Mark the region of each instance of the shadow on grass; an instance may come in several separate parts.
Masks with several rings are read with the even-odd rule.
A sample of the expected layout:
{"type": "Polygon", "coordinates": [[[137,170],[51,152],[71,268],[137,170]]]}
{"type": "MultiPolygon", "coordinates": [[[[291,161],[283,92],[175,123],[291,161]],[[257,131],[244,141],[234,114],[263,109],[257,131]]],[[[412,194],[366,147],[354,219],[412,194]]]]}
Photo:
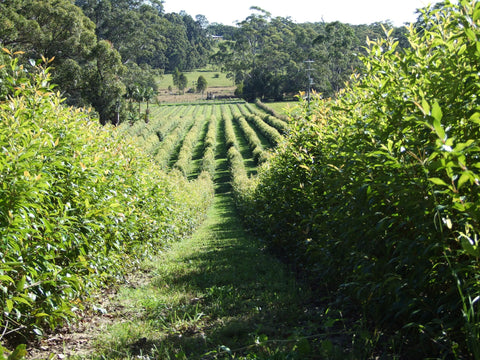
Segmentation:
{"type": "MultiPolygon", "coordinates": [[[[186,293],[191,295],[176,305],[169,307],[162,303],[145,315],[148,323],[167,334],[160,340],[139,339],[129,345],[133,355],[139,355],[155,349],[158,355],[174,358],[175,354],[184,353],[188,359],[209,358],[206,354],[213,351],[212,357],[221,345],[234,351],[239,348],[238,353],[255,350],[261,353],[267,351],[254,343],[260,338],[284,340],[296,334],[297,329],[306,328],[306,323],[312,320],[305,306],[308,301],[309,293],[306,289],[302,289],[279,261],[259,249],[257,242],[246,234],[238,217],[230,193],[217,194],[212,217],[216,221],[210,221],[190,245],[196,248],[175,261],[181,262],[186,267],[180,272],[167,272],[152,281],[152,285],[157,288],[181,289],[186,293]]],[[[295,342],[283,344],[283,351],[290,351],[295,342]]]]}
{"type": "Polygon", "coordinates": [[[206,221],[193,237],[177,245],[181,251],[172,250],[175,254],[160,260],[158,273],[149,286],[161,293],[158,300],[154,298],[150,299],[144,311],[137,328],[146,327],[137,333],[133,330],[128,331],[122,348],[134,356],[143,356],[148,354],[157,359],[230,359],[250,353],[257,359],[305,359],[314,358],[308,352],[300,357],[290,357],[298,343],[286,340],[318,332],[320,309],[312,309],[310,291],[302,286],[280,261],[262,250],[261,240],[252,238],[244,229],[236,210],[231,192],[230,176],[226,154],[224,127],[220,119],[217,134],[215,189],[215,200],[206,221]],[[280,340],[266,344],[264,339],[280,340]]]}

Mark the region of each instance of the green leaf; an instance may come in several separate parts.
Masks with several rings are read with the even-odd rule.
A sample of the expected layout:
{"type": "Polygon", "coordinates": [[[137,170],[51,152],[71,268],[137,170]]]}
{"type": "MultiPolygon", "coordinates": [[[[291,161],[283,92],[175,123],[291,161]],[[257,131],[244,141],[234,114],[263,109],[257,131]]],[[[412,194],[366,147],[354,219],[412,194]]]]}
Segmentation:
{"type": "Polygon", "coordinates": [[[432,107],[432,117],[434,118],[433,125],[434,128],[437,135],[442,141],[446,141],[446,134],[444,130],[441,125],[441,120],[443,116],[443,114],[438,102],[435,102],[432,107]]]}
{"type": "Polygon", "coordinates": [[[476,42],[476,36],[475,32],[471,29],[470,28],[466,28],[465,31],[465,33],[469,39],[476,42]]]}
{"type": "Polygon", "coordinates": [[[20,297],[14,297],[12,298],[15,302],[24,304],[29,306],[30,308],[32,305],[27,299],[20,297]]]}
{"type": "MultiPolygon", "coordinates": [[[[470,118],[469,120],[477,124],[480,124],[480,112],[475,112],[470,118]]],[[[479,51],[480,53],[480,48],[479,51]]],[[[480,42],[479,43],[480,45],[480,42]]]]}
{"type": "Polygon", "coordinates": [[[471,179],[471,174],[468,172],[463,172],[459,180],[458,179],[457,189],[460,189],[465,183],[471,179]]]}
{"type": "Polygon", "coordinates": [[[13,284],[15,283],[13,279],[9,276],[5,275],[0,275],[0,281],[11,282],[13,284]]]}
{"type": "Polygon", "coordinates": [[[478,21],[480,18],[480,8],[476,8],[473,13],[473,17],[472,17],[474,22],[478,21]]]}
{"type": "Polygon", "coordinates": [[[475,257],[480,257],[480,248],[477,243],[474,246],[466,236],[462,236],[461,240],[461,244],[464,251],[468,254],[475,257]]]}
{"type": "Polygon", "coordinates": [[[16,288],[18,292],[22,292],[25,286],[26,280],[26,276],[24,275],[17,284],[16,287],[16,288]]]}
{"type": "Polygon", "coordinates": [[[25,358],[27,354],[26,347],[25,343],[20,345],[18,345],[16,349],[8,356],[7,360],[21,360],[25,358]]]}
{"type": "Polygon", "coordinates": [[[42,317],[46,317],[50,316],[49,314],[42,312],[38,313],[37,314],[36,312],[35,317],[39,318],[42,317]]]}
{"type": "Polygon", "coordinates": [[[12,300],[10,299],[6,299],[6,304],[7,310],[10,314],[11,310],[12,312],[13,306],[14,305],[12,300]]]}
{"type": "Polygon", "coordinates": [[[422,108],[425,114],[430,114],[430,107],[428,103],[425,99],[422,99],[422,108]]]}
{"type": "Polygon", "coordinates": [[[432,107],[431,113],[435,120],[439,121],[440,122],[443,116],[443,114],[440,106],[437,101],[435,101],[432,107]]]}
{"type": "Polygon", "coordinates": [[[428,178],[430,179],[427,179],[436,185],[444,186],[448,186],[448,184],[443,180],[439,178],[433,177],[435,178],[428,178]]]}

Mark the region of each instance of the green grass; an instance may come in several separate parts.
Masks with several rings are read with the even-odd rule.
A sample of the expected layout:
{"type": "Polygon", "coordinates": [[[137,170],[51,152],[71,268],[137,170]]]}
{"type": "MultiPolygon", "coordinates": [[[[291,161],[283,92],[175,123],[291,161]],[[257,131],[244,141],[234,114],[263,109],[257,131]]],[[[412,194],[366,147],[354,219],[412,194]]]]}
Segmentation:
{"type": "Polygon", "coordinates": [[[204,223],[193,236],[175,244],[159,256],[146,260],[138,271],[129,280],[130,285],[121,289],[110,306],[114,320],[106,327],[96,342],[93,359],[132,359],[140,356],[144,359],[316,359],[316,349],[323,344],[323,340],[308,336],[317,332],[319,320],[324,314],[323,309],[316,304],[309,289],[300,283],[284,264],[263,249],[262,241],[253,237],[246,232],[237,213],[232,196],[223,131],[219,128],[217,135],[218,143],[216,154],[217,169],[215,178],[216,188],[215,200],[204,223]]]}
{"type": "Polygon", "coordinates": [[[132,358],[140,355],[163,359],[202,358],[208,353],[215,354],[233,352],[239,356],[246,353],[255,353],[262,356],[275,351],[291,352],[297,341],[286,343],[274,348],[260,344],[268,339],[285,339],[294,334],[296,328],[306,321],[302,302],[309,299],[309,291],[298,284],[295,279],[280,262],[260,249],[259,242],[246,233],[236,213],[230,193],[219,193],[207,220],[194,236],[174,245],[162,256],[144,263],[144,271],[153,275],[142,285],[123,289],[119,295],[117,308],[123,309],[120,315],[125,320],[110,327],[98,341],[97,352],[105,358],[132,358]]]}
{"type": "MultiPolygon", "coordinates": [[[[196,70],[198,71],[184,72],[187,77],[188,81],[187,89],[193,87],[193,82],[197,83],[196,82],[200,75],[204,77],[207,81],[207,92],[209,87],[230,87],[234,86],[234,82],[230,79],[227,79],[226,74],[219,71],[203,70],[196,70]]],[[[164,74],[162,78],[159,81],[159,89],[162,90],[166,89],[170,86],[175,89],[175,86],[173,85],[172,74],[164,74]]]]}
{"type": "Polygon", "coordinates": [[[265,104],[276,112],[281,115],[285,114],[285,109],[290,108],[292,108],[298,104],[298,102],[296,101],[288,101],[284,102],[269,102],[265,104]]]}

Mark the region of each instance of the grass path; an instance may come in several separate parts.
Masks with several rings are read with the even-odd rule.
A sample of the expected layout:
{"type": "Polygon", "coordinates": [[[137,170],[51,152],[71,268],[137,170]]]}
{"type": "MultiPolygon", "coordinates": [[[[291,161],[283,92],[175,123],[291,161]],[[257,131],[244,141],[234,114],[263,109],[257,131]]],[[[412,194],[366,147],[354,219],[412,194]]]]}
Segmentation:
{"type": "MultiPolygon", "coordinates": [[[[185,359],[232,358],[233,352],[237,354],[235,358],[270,358],[275,353],[299,352],[299,341],[283,341],[288,338],[297,338],[305,332],[312,333],[313,319],[307,304],[310,300],[308,290],[302,288],[279,260],[259,249],[259,242],[246,233],[237,215],[230,192],[218,193],[206,220],[193,237],[175,244],[161,256],[147,263],[144,270],[151,275],[143,285],[125,288],[117,295],[121,321],[109,326],[97,342],[97,352],[105,358],[132,358],[136,356],[159,359],[185,359]],[[271,339],[282,340],[279,344],[271,339]]],[[[308,358],[308,343],[304,343],[303,358],[308,358]]]]}
{"type": "Polygon", "coordinates": [[[132,286],[122,289],[116,297],[117,320],[107,327],[96,343],[96,353],[103,359],[125,358],[162,359],[301,359],[318,358],[318,349],[325,340],[310,335],[321,332],[320,326],[323,309],[316,308],[309,290],[301,285],[283,263],[262,249],[261,240],[255,238],[246,232],[236,211],[230,187],[230,177],[226,156],[223,126],[219,126],[217,131],[216,172],[215,177],[216,193],[214,202],[208,213],[206,220],[193,236],[174,244],[160,256],[144,263],[143,276],[139,276],[139,285],[132,280],[132,286]]]}

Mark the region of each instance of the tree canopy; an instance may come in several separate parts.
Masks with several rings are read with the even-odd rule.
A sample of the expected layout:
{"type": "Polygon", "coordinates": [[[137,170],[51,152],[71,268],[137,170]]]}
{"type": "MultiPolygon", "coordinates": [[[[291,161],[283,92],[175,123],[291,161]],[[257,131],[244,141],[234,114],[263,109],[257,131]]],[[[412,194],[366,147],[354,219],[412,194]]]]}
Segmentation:
{"type": "MultiPolygon", "coordinates": [[[[366,36],[374,39],[383,37],[386,30],[392,28],[390,23],[355,26],[338,22],[297,24],[287,18],[277,17],[273,18],[267,11],[254,7],[254,13],[239,23],[233,36],[228,35],[228,39],[219,44],[213,58],[240,86],[242,96],[249,101],[257,98],[280,99],[306,89],[309,83],[307,78],[309,71],[313,81],[313,89],[327,96],[332,96],[341,89],[354,71],[361,70],[362,64],[358,59],[358,54],[365,52],[366,36]]],[[[218,30],[220,34],[229,34],[228,29],[214,24],[210,31],[218,30]]],[[[396,35],[401,39],[405,38],[405,30],[394,29],[396,35]]],[[[406,42],[402,41],[401,46],[405,46],[406,42]]]]}
{"type": "MultiPolygon", "coordinates": [[[[189,70],[206,65],[210,51],[210,39],[206,34],[205,19],[199,17],[197,21],[185,13],[177,14],[164,14],[162,1],[124,0],[113,1],[109,0],[5,0],[0,3],[0,45],[15,51],[24,51],[21,62],[28,64],[29,59],[54,58],[52,77],[69,104],[82,106],[91,104],[99,114],[103,123],[114,119],[118,102],[124,103],[128,88],[139,86],[156,90],[155,77],[179,67],[183,70],[189,70]]],[[[126,107],[121,106],[123,112],[126,107]]]]}
{"type": "MultiPolygon", "coordinates": [[[[267,11],[252,6],[252,14],[235,26],[209,23],[205,16],[199,14],[194,18],[184,12],[166,14],[161,0],[5,0],[0,2],[0,45],[15,51],[24,51],[22,60],[26,65],[30,59],[54,58],[52,76],[70,105],[92,105],[99,114],[102,122],[112,121],[117,115],[119,101],[121,121],[126,119],[126,102],[136,88],[157,90],[156,79],[165,72],[173,73],[176,68],[183,72],[203,67],[210,63],[222,68],[238,85],[236,93],[248,100],[259,98],[277,100],[293,96],[309,87],[308,72],[311,76],[312,88],[329,98],[341,89],[354,71],[361,71],[362,65],[357,56],[365,51],[366,38],[374,39],[382,37],[391,24],[377,24],[354,26],[337,22],[296,24],[290,18],[274,17],[267,11]],[[212,35],[222,36],[218,41],[213,41],[212,35]]],[[[404,37],[405,30],[394,29],[394,36],[399,39],[400,47],[407,46],[404,37]]]]}

